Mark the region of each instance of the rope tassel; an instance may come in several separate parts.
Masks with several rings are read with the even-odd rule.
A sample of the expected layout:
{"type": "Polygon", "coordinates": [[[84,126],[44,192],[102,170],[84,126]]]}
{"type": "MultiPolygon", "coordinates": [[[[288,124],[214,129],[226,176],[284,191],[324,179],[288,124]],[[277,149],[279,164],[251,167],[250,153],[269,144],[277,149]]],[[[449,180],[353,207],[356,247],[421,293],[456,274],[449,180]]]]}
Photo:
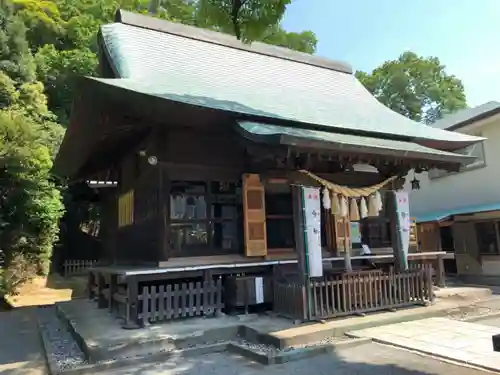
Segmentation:
{"type": "Polygon", "coordinates": [[[341,203],[337,194],[333,193],[331,195],[331,214],[334,215],[341,215],[341,203]]]}
{"type": "Polygon", "coordinates": [[[358,206],[356,199],[351,199],[350,202],[350,220],[353,221],[359,221],[360,219],[359,211],[358,206]]]}
{"type": "Polygon", "coordinates": [[[369,196],[368,201],[368,216],[371,217],[377,217],[379,213],[377,202],[375,194],[373,194],[369,196]]]}
{"type": "Polygon", "coordinates": [[[340,200],[340,214],[342,217],[346,217],[348,214],[348,205],[347,200],[346,198],[342,196],[340,200]]]}
{"type": "Polygon", "coordinates": [[[368,215],[368,210],[366,201],[364,197],[362,197],[360,203],[360,218],[363,219],[367,217],[368,215]]]}

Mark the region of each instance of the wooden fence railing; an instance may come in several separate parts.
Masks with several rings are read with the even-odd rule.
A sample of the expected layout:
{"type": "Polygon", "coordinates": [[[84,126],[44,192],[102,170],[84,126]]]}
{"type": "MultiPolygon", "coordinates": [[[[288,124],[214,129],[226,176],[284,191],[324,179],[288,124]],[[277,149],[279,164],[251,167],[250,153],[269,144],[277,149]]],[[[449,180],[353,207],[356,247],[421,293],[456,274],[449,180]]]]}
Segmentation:
{"type": "Polygon", "coordinates": [[[371,271],[363,273],[355,273],[309,282],[307,293],[305,286],[298,284],[289,284],[281,282],[276,282],[274,288],[274,309],[276,313],[293,319],[304,320],[313,320],[352,315],[425,303],[433,300],[433,293],[430,266],[423,269],[415,269],[407,272],[397,273],[392,272],[384,274],[379,271],[371,271]]]}
{"type": "Polygon", "coordinates": [[[94,266],[97,262],[97,260],[66,260],[63,264],[63,277],[67,277],[85,274],[88,269],[94,266]]]}
{"type": "Polygon", "coordinates": [[[220,313],[223,307],[222,298],[223,289],[221,278],[214,281],[184,283],[171,285],[149,286],[142,287],[142,292],[138,298],[140,305],[138,318],[140,323],[154,323],[184,317],[205,316],[220,313]]]}

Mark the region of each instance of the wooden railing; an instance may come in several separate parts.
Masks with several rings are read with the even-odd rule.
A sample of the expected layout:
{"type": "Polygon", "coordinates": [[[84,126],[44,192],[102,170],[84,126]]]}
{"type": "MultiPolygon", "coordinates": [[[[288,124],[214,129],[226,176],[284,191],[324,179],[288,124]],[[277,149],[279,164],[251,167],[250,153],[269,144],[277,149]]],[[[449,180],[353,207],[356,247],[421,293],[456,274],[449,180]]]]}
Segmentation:
{"type": "Polygon", "coordinates": [[[93,267],[97,262],[97,260],[66,260],[63,264],[63,277],[67,277],[85,274],[89,268],[93,267]]]}
{"type": "Polygon", "coordinates": [[[304,320],[315,320],[363,313],[427,303],[433,301],[433,293],[430,266],[425,268],[399,273],[390,272],[385,274],[379,271],[369,271],[352,273],[310,282],[306,293],[305,287],[299,284],[289,284],[276,281],[274,289],[275,296],[274,303],[274,311],[279,314],[293,319],[304,320]]]}
{"type": "Polygon", "coordinates": [[[293,283],[279,282],[275,282],[273,290],[274,295],[273,306],[273,310],[280,315],[287,318],[298,320],[307,320],[307,314],[306,304],[302,302],[306,300],[306,290],[305,286],[293,283]]]}
{"type": "Polygon", "coordinates": [[[184,317],[188,317],[214,315],[221,312],[223,307],[222,298],[223,289],[221,278],[215,281],[182,283],[181,284],[153,286],[146,286],[142,288],[142,292],[138,298],[140,304],[138,320],[143,323],[154,323],[184,317]]]}

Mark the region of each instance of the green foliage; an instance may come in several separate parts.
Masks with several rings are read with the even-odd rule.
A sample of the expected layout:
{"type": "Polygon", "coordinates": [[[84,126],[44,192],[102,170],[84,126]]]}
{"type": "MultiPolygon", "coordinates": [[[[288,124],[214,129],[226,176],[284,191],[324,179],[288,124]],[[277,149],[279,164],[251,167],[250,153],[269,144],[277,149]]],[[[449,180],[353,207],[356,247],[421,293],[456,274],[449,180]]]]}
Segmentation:
{"type": "Polygon", "coordinates": [[[357,72],[356,76],[373,95],[383,104],[408,118],[426,123],[432,123],[444,115],[466,107],[466,98],[462,82],[456,76],[445,73],[445,66],[441,64],[437,57],[423,58],[411,52],[405,52],[397,60],[387,61],[371,73],[357,72]]]}
{"type": "Polygon", "coordinates": [[[262,38],[261,41],[268,44],[275,45],[302,52],[310,54],[314,53],[316,49],[317,41],[316,35],[310,31],[306,31],[299,33],[291,32],[287,32],[278,25],[269,30],[262,38]]]}
{"type": "Polygon", "coordinates": [[[60,193],[52,181],[50,171],[52,167],[51,152],[45,141],[45,128],[25,115],[14,110],[1,110],[0,115],[0,158],[2,165],[0,172],[0,239],[4,256],[4,269],[9,269],[14,258],[18,255],[31,259],[39,273],[47,273],[53,243],[57,240],[58,230],[58,222],[63,212],[60,193]]]}
{"type": "Polygon", "coordinates": [[[64,38],[64,23],[61,17],[58,7],[53,1],[47,0],[13,0],[17,15],[24,23],[27,29],[26,37],[31,47],[34,51],[45,44],[51,44],[60,45],[64,38]]]}
{"type": "Polygon", "coordinates": [[[74,49],[68,50],[57,50],[54,45],[46,45],[40,48],[35,57],[37,65],[39,79],[44,82],[47,95],[49,99],[49,106],[62,123],[67,123],[69,119],[70,111],[73,98],[76,80],[80,76],[91,76],[96,74],[98,62],[95,54],[87,48],[74,49]]]}
{"type": "MultiPolygon", "coordinates": [[[[27,1],[23,2],[22,12],[18,16],[14,12],[14,6],[10,1],[0,0],[0,181],[0,294],[11,293],[21,284],[37,273],[47,273],[53,243],[57,240],[58,230],[58,223],[63,211],[60,194],[51,178],[52,159],[59,146],[64,130],[55,120],[55,116],[48,109],[43,83],[36,80],[36,67],[26,36],[26,29],[21,18],[37,9],[27,1]]],[[[32,26],[40,25],[33,21],[32,26]]]]}
{"type": "Polygon", "coordinates": [[[278,24],[285,12],[286,8],[291,2],[291,0],[200,0],[198,3],[198,25],[203,27],[216,29],[216,30],[235,35],[239,39],[246,41],[251,41],[258,40],[271,28],[278,24]]]}
{"type": "Polygon", "coordinates": [[[18,294],[18,288],[35,277],[38,272],[36,264],[33,260],[33,257],[20,253],[12,254],[8,267],[4,267],[3,253],[0,252],[0,263],[2,266],[0,269],[0,295],[8,294],[10,295],[14,295],[18,294]]]}
{"type": "Polygon", "coordinates": [[[12,79],[17,84],[33,81],[35,78],[35,65],[29,47],[29,45],[25,37],[26,29],[21,19],[14,16],[12,3],[7,0],[0,0],[0,71],[4,73],[12,79]]]}

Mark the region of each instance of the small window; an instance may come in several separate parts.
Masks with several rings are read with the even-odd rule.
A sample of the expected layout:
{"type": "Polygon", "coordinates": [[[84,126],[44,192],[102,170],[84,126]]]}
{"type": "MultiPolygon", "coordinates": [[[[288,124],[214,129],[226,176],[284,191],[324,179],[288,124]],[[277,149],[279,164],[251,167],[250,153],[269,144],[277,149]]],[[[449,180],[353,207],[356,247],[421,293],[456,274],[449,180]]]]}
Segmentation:
{"type": "Polygon", "coordinates": [[[498,241],[498,236],[499,222],[490,221],[488,222],[480,222],[475,224],[476,233],[478,244],[479,253],[487,255],[495,254],[499,254],[498,241]]]}

